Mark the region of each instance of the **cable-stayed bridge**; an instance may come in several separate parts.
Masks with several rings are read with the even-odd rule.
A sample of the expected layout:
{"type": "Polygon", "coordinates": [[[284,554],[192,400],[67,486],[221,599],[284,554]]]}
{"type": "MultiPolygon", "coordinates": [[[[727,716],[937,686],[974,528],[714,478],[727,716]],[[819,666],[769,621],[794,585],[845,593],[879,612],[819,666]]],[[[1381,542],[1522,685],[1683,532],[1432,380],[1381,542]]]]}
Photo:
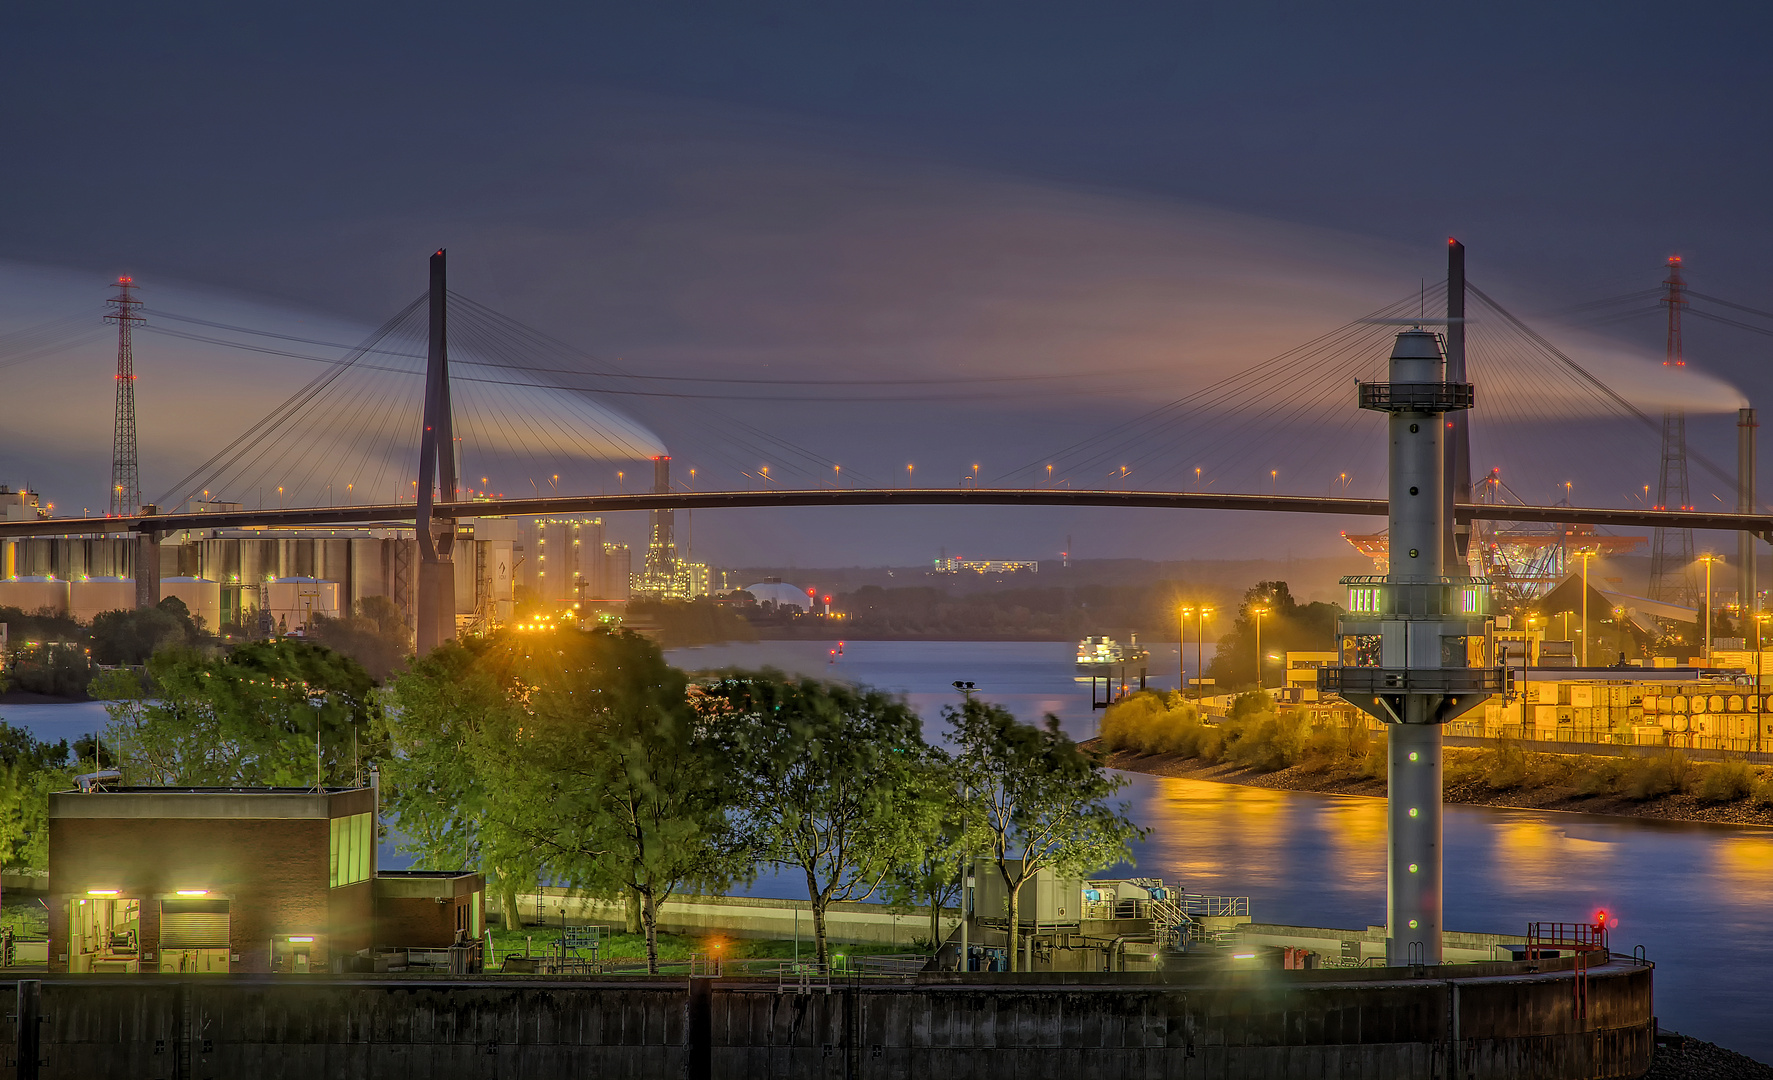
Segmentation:
{"type": "MultiPolygon", "coordinates": [[[[757,398],[833,401],[842,395],[905,405],[958,391],[993,399],[1079,390],[1063,376],[839,379],[701,378],[631,371],[565,344],[446,288],[441,251],[433,257],[432,286],[355,347],[148,309],[150,327],[171,336],[322,364],[320,372],[158,497],[165,513],[0,522],[0,537],[134,533],[150,544],[162,533],[199,528],[373,524],[415,526],[421,545],[420,642],[452,634],[426,616],[448,607],[428,594],[423,566],[448,562],[452,521],[460,518],[603,513],[624,510],[812,506],[982,505],[1140,507],[1383,516],[1385,500],[1349,496],[1349,474],[1383,475],[1384,442],[1372,415],[1355,408],[1355,383],[1379,374],[1400,323],[1445,325],[1449,364],[1479,387],[1475,422],[1450,440],[1447,489],[1462,559],[1475,522],[1734,532],[1773,540],[1773,515],[1753,499],[1707,509],[1655,506],[1648,497],[1609,509],[1507,497],[1496,471],[1473,487],[1472,462],[1506,459],[1521,431],[1540,430],[1570,460],[1640,453],[1660,421],[1464,278],[1462,248],[1448,281],[1361,316],[1297,348],[1191,389],[1173,401],[1069,442],[996,476],[968,475],[954,487],[892,483],[799,445],[783,432],[732,414],[734,404],[757,398]],[[647,426],[609,405],[668,412],[685,435],[669,448],[681,459],[686,441],[704,466],[693,490],[572,493],[587,461],[641,461],[667,452],[647,426]],[[1285,461],[1290,475],[1330,462],[1322,496],[1279,493],[1278,467],[1260,468],[1285,461]],[[491,477],[530,476],[530,496],[490,498],[491,477]],[[257,490],[261,506],[220,509],[215,502],[245,504],[257,490]],[[278,492],[277,508],[262,505],[268,489],[278,492]],[[176,509],[201,500],[205,513],[176,509]],[[1239,476],[1247,490],[1225,490],[1239,476]]],[[[1738,472],[1695,452],[1696,469],[1728,492],[1740,489],[1738,472]]],[[[39,334],[17,343],[28,351],[46,347],[39,334]]]]}

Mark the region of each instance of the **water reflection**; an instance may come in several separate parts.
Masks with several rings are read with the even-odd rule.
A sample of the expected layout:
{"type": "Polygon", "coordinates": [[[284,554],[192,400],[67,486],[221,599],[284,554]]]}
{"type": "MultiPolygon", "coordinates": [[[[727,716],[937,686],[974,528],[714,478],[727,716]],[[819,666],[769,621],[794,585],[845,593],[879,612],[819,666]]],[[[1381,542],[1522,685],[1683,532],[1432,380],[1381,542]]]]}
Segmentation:
{"type": "MultiPolygon", "coordinates": [[[[1444,812],[1446,924],[1450,929],[1521,933],[1530,920],[1576,921],[1603,907],[1622,920],[1613,940],[1626,948],[1641,943],[1657,963],[1657,1007],[1664,1024],[1773,1061],[1773,1030],[1764,1023],[1765,1003],[1773,997],[1773,948],[1768,935],[1767,899],[1773,892],[1773,830],[1454,805],[1444,812]]],[[[1136,850],[1140,871],[1185,884],[1194,891],[1250,896],[1257,920],[1356,928],[1384,921],[1385,822],[1383,800],[1251,788],[1133,774],[1123,795],[1151,834],[1136,850]]],[[[850,642],[840,675],[907,694],[934,731],[939,706],[957,701],[949,683],[968,679],[1026,721],[1055,711],[1075,738],[1097,730],[1086,685],[1071,681],[1069,644],[850,642]]],[[[722,663],[765,654],[780,667],[804,657],[809,674],[829,673],[822,643],[772,643],[726,650],[722,663]]]]}

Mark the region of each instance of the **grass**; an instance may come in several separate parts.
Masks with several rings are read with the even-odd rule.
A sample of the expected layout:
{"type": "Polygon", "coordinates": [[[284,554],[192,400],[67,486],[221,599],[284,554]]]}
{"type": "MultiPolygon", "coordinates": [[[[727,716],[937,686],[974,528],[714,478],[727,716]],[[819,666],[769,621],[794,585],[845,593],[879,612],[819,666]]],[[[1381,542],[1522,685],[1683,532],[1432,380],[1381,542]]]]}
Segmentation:
{"type": "MultiPolygon", "coordinates": [[[[1102,720],[1100,742],[1108,749],[1172,755],[1233,764],[1263,773],[1295,766],[1332,780],[1385,779],[1388,760],[1384,734],[1371,732],[1365,724],[1314,723],[1301,711],[1280,711],[1258,695],[1242,695],[1225,721],[1209,725],[1176,693],[1145,692],[1109,707],[1102,720]]],[[[1707,806],[1740,803],[1773,808],[1773,775],[1742,760],[1697,764],[1678,751],[1608,757],[1540,753],[1525,744],[1504,740],[1479,752],[1449,751],[1444,764],[1446,785],[1473,783],[1494,792],[1559,790],[1574,796],[1645,802],[1688,793],[1707,806]]]]}

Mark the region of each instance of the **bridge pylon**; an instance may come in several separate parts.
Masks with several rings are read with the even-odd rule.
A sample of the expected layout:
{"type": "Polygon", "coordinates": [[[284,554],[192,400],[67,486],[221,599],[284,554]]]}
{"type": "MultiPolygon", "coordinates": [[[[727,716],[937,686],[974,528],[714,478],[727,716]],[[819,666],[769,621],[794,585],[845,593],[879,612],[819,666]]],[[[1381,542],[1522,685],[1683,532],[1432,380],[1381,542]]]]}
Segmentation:
{"type": "Polygon", "coordinates": [[[429,344],[417,490],[415,530],[420,557],[416,595],[415,630],[417,654],[422,657],[444,642],[455,639],[455,580],[452,551],[455,534],[455,519],[434,514],[436,502],[453,503],[457,497],[457,476],[448,367],[446,250],[438,249],[429,259],[429,344]]]}

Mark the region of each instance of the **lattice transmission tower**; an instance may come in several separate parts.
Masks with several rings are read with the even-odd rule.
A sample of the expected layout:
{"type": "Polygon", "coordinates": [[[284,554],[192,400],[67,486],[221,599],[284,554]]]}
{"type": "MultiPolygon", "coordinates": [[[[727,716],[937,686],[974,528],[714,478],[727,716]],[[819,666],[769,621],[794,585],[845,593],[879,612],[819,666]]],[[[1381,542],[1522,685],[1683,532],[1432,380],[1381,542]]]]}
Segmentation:
{"type": "MultiPolygon", "coordinates": [[[[1686,605],[1696,600],[1690,569],[1695,557],[1692,530],[1656,528],[1654,532],[1650,584],[1651,599],[1686,605]]],[[[1657,508],[1692,509],[1685,432],[1685,409],[1677,408],[1664,410],[1657,501],[1657,508]]],[[[1666,368],[1684,368],[1681,315],[1686,304],[1681,257],[1673,254],[1667,261],[1668,275],[1663,284],[1667,290],[1662,302],[1667,310],[1666,368]]]]}
{"type": "Polygon", "coordinates": [[[119,293],[108,301],[114,310],[105,319],[118,324],[118,348],[109,515],[132,516],[139,511],[140,495],[132,346],[132,328],[146,320],[139,312],[142,302],[134,298],[132,277],[119,277],[118,284],[119,293]]]}

